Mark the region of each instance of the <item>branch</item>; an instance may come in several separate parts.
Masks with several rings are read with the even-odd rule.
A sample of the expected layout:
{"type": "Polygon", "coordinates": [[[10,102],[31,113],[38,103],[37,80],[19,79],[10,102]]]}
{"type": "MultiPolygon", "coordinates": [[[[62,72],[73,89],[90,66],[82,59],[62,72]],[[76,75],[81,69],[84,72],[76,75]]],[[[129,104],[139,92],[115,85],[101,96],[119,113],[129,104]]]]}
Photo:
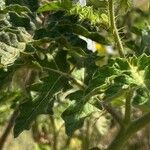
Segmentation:
{"type": "Polygon", "coordinates": [[[57,132],[55,120],[53,116],[50,116],[50,119],[53,130],[53,149],[56,150],[57,150],[57,146],[58,142],[57,140],[58,140],[57,132]]]}
{"type": "Polygon", "coordinates": [[[59,74],[69,79],[81,89],[83,90],[87,88],[87,86],[81,81],[74,78],[74,77],[67,73],[62,72],[58,70],[52,69],[53,68],[42,67],[45,69],[59,74]]]}
{"type": "Polygon", "coordinates": [[[150,123],[150,112],[149,112],[145,114],[141,117],[133,121],[129,126],[127,130],[127,131],[130,137],[132,135],[144,127],[148,124],[150,123]]]}
{"type": "Polygon", "coordinates": [[[119,33],[116,26],[115,18],[114,7],[113,2],[114,4],[114,0],[109,0],[108,3],[108,8],[110,20],[110,22],[112,33],[114,37],[114,39],[117,45],[119,53],[121,57],[125,57],[124,54],[123,50],[123,46],[120,38],[119,33]]]}
{"type": "Polygon", "coordinates": [[[124,127],[123,121],[121,117],[118,113],[118,111],[117,113],[115,109],[113,109],[113,107],[109,104],[107,104],[103,102],[102,106],[108,111],[108,114],[109,112],[112,116],[117,122],[121,127],[124,127]]]}
{"type": "Polygon", "coordinates": [[[112,143],[108,146],[107,150],[121,150],[124,145],[127,141],[126,137],[125,130],[124,128],[120,128],[118,133],[114,139],[113,139],[112,143]]]}
{"type": "Polygon", "coordinates": [[[113,141],[109,146],[107,150],[120,150],[132,135],[133,135],[138,131],[150,123],[150,112],[137,119],[131,123],[130,124],[127,128],[121,128],[117,135],[113,141]]]}
{"type": "Polygon", "coordinates": [[[131,100],[135,89],[133,88],[129,90],[126,96],[126,100],[125,109],[125,114],[124,121],[125,125],[128,125],[130,123],[131,119],[131,100]]]}
{"type": "Polygon", "coordinates": [[[11,116],[7,126],[6,127],[1,137],[0,138],[0,150],[2,150],[6,141],[11,130],[13,126],[18,113],[18,109],[16,109],[11,116]]]}

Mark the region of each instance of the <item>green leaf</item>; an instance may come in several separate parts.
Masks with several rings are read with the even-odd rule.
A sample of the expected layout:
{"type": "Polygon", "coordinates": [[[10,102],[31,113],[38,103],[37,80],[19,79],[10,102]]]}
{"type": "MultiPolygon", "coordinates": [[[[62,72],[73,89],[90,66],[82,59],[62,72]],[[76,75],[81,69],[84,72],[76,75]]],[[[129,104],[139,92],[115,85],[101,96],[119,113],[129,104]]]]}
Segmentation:
{"type": "Polygon", "coordinates": [[[31,29],[31,26],[32,28],[34,23],[31,20],[33,20],[33,18],[31,19],[31,14],[32,14],[30,10],[30,9],[27,8],[27,7],[16,4],[7,6],[2,10],[0,10],[0,12],[3,16],[2,18],[9,21],[13,26],[13,27],[18,26],[22,27],[26,27],[27,29],[31,29]],[[8,16],[9,14],[10,18],[8,20],[8,16]]]}
{"type": "Polygon", "coordinates": [[[54,50],[49,57],[49,61],[48,62],[46,58],[45,60],[36,59],[39,60],[38,65],[41,65],[40,69],[41,68],[46,68],[47,71],[46,72],[45,77],[42,78],[40,82],[36,83],[35,83],[29,87],[29,89],[31,93],[31,99],[28,100],[22,104],[20,104],[19,111],[20,109],[20,113],[16,120],[14,130],[14,136],[16,137],[24,130],[28,130],[31,126],[36,117],[41,114],[52,114],[53,112],[52,107],[53,109],[54,98],[55,94],[56,94],[66,86],[68,81],[64,76],[55,72],[47,70],[49,68],[55,69],[59,71],[62,71],[67,72],[68,70],[68,65],[66,61],[66,52],[61,50],[54,50]]]}
{"type": "Polygon", "coordinates": [[[86,28],[82,27],[84,26],[78,25],[77,24],[73,26],[73,33],[80,35],[81,35],[94,41],[102,44],[107,45],[109,44],[109,41],[97,32],[89,32],[86,28]]]}
{"type": "Polygon", "coordinates": [[[26,13],[31,13],[31,12],[27,7],[16,4],[7,6],[2,10],[0,10],[0,14],[1,13],[5,14],[11,12],[15,12],[19,14],[26,13]]]}
{"type": "Polygon", "coordinates": [[[53,11],[62,10],[62,6],[61,8],[60,2],[56,1],[52,1],[54,2],[51,2],[42,6],[38,8],[37,12],[40,13],[48,11],[53,11]]]}
{"type": "Polygon", "coordinates": [[[129,10],[132,5],[132,1],[130,0],[121,0],[120,3],[119,7],[120,13],[125,14],[128,10],[129,12],[129,10]]]}
{"type": "MultiPolygon", "coordinates": [[[[144,54],[138,58],[134,57],[130,57],[127,59],[119,58],[114,59],[109,62],[107,66],[102,66],[104,67],[99,68],[93,76],[86,91],[88,93],[92,91],[97,91],[93,96],[96,94],[100,94],[103,101],[104,100],[110,102],[116,103],[122,99],[122,103],[124,99],[126,94],[131,87],[143,89],[148,89],[146,90],[145,91],[145,95],[149,94],[149,71],[150,57],[144,54]]],[[[149,98],[145,97],[144,103],[142,99],[141,98],[141,103],[143,104],[149,101],[149,98]]],[[[138,97],[140,97],[139,96],[135,96],[138,97]]],[[[138,95],[138,91],[137,94],[138,95]]]]}
{"type": "Polygon", "coordinates": [[[145,69],[150,63],[150,56],[149,56],[145,54],[141,55],[138,59],[138,63],[137,61],[138,65],[137,63],[138,66],[138,69],[141,70],[145,69]]]}
{"type": "Polygon", "coordinates": [[[115,61],[116,61],[115,67],[119,69],[120,70],[126,70],[130,69],[130,65],[126,59],[118,58],[117,57],[115,61]]]}
{"type": "Polygon", "coordinates": [[[104,45],[108,45],[111,43],[107,40],[109,39],[107,39],[98,32],[91,32],[87,38],[88,38],[98,43],[100,43],[104,45]]]}
{"type": "Polygon", "coordinates": [[[112,75],[117,74],[117,72],[113,67],[105,66],[100,68],[94,73],[94,74],[92,78],[89,83],[88,90],[87,88],[87,93],[102,85],[108,84],[105,82],[107,81],[109,77],[114,76],[112,75]]]}
{"type": "Polygon", "coordinates": [[[103,0],[99,1],[95,0],[90,0],[86,2],[91,6],[92,6],[97,9],[99,8],[103,9],[107,7],[108,6],[107,1],[108,0],[103,0]]]}
{"type": "Polygon", "coordinates": [[[108,23],[108,16],[106,15],[106,11],[104,11],[107,7],[107,3],[105,0],[103,1],[97,1],[92,4],[88,5],[88,3],[91,3],[91,1],[89,2],[88,0],[87,2],[87,6],[82,7],[80,4],[73,5],[75,6],[71,8],[69,12],[69,14],[79,15],[77,16],[79,16],[79,20],[84,22],[86,20],[90,21],[91,24],[95,26],[98,24],[105,24],[107,27],[108,23]],[[99,9],[94,9],[97,8],[99,9]],[[96,4],[97,3],[99,4],[96,4]]]}
{"type": "Polygon", "coordinates": [[[39,5],[39,1],[37,0],[5,0],[6,5],[17,4],[19,4],[21,6],[25,6],[29,8],[32,12],[34,12],[38,9],[39,5]]]}
{"type": "Polygon", "coordinates": [[[20,56],[20,52],[22,52],[25,48],[25,44],[23,44],[21,49],[10,46],[2,42],[0,42],[0,57],[1,57],[0,61],[1,59],[0,63],[5,67],[3,68],[7,68],[7,66],[9,66],[13,64],[19,57],[20,56]]]}
{"type": "MultiPolygon", "coordinates": [[[[81,35],[83,36],[94,41],[102,44],[107,45],[109,44],[109,41],[103,36],[99,33],[97,32],[91,32],[86,28],[82,25],[78,23],[78,17],[70,15],[64,16],[64,13],[60,11],[57,11],[59,12],[53,14],[49,19],[49,23],[46,29],[40,29],[35,32],[35,39],[36,37],[36,40],[39,35],[42,36],[41,39],[43,36],[53,38],[59,37],[63,35],[66,39],[70,39],[75,33],[77,37],[78,36],[81,35]],[[73,20],[75,21],[72,21],[73,20]]],[[[71,42],[73,42],[74,38],[71,42]]],[[[79,40],[79,37],[78,38],[79,40]]]]}
{"type": "Polygon", "coordinates": [[[27,15],[21,16],[16,13],[12,12],[10,14],[10,22],[11,22],[13,26],[18,27],[25,27],[27,29],[31,29],[30,19],[27,15]]]}
{"type": "MultiPolygon", "coordinates": [[[[142,54],[143,52],[149,55],[150,54],[150,49],[149,48],[150,46],[149,40],[150,40],[150,29],[142,31],[142,39],[141,39],[141,44],[139,49],[140,49],[140,51],[142,54]]],[[[149,25],[150,26],[150,25],[149,25]]],[[[150,27],[149,28],[150,28],[150,27]]]]}
{"type": "Polygon", "coordinates": [[[87,84],[88,85],[93,75],[94,74],[92,73],[96,71],[98,67],[96,66],[95,61],[97,57],[97,54],[96,56],[93,52],[92,54],[88,54],[83,60],[83,66],[85,71],[84,72],[84,80],[85,84],[87,84]]]}
{"type": "Polygon", "coordinates": [[[40,13],[50,11],[66,10],[67,10],[71,9],[72,5],[72,1],[70,0],[62,0],[61,2],[57,1],[54,1],[46,4],[38,8],[37,12],[40,13]]]}
{"type": "Polygon", "coordinates": [[[0,92],[0,105],[2,106],[4,104],[9,103],[15,101],[15,100],[20,98],[21,94],[19,91],[17,92],[18,91],[14,92],[9,91],[5,92],[0,92]]]}
{"type": "Polygon", "coordinates": [[[73,5],[72,4],[72,0],[61,0],[61,6],[66,10],[70,10],[71,9],[73,5]]]}
{"type": "Polygon", "coordinates": [[[72,136],[75,131],[83,126],[84,120],[94,112],[98,110],[92,105],[88,103],[85,104],[81,99],[79,102],[72,103],[62,114],[62,117],[65,122],[65,124],[66,132],[68,136],[72,136]]]}
{"type": "Polygon", "coordinates": [[[145,112],[145,111],[149,112],[150,110],[150,101],[149,90],[147,93],[147,89],[143,88],[138,88],[135,92],[132,103],[134,107],[136,107],[140,109],[145,112]]]}
{"type": "Polygon", "coordinates": [[[0,3],[0,10],[5,7],[5,3],[4,0],[1,0],[0,3]]]}
{"type": "MultiPolygon", "coordinates": [[[[44,81],[43,80],[44,84],[39,88],[39,93],[32,101],[30,100],[20,105],[19,109],[20,111],[20,113],[15,122],[14,131],[14,137],[16,137],[24,130],[29,130],[33,121],[35,120],[38,115],[43,114],[52,114],[53,101],[53,97],[55,93],[56,93],[60,90],[61,86],[62,85],[60,81],[61,81],[61,77],[56,78],[58,79],[52,79],[54,78],[50,77],[49,78],[44,81]]],[[[53,74],[53,75],[57,76],[54,74],[53,74]]]]}
{"type": "Polygon", "coordinates": [[[0,29],[0,60],[1,66],[2,64],[5,69],[6,67],[11,65],[20,57],[20,53],[24,51],[26,46],[26,43],[30,41],[31,41],[31,35],[29,33],[28,34],[24,28],[16,28],[7,27],[0,29]]]}

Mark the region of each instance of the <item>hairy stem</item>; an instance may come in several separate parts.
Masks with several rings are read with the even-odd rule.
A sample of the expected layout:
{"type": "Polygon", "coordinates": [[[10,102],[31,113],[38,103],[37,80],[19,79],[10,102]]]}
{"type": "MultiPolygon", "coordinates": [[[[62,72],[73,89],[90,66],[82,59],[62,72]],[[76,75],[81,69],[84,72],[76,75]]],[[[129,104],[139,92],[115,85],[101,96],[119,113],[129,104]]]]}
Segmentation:
{"type": "Polygon", "coordinates": [[[116,42],[118,49],[118,51],[121,57],[125,57],[123,50],[123,46],[120,38],[119,33],[117,29],[115,19],[114,4],[114,0],[109,0],[108,3],[108,8],[110,20],[110,22],[112,33],[114,37],[115,42],[116,42]]]}
{"type": "Polygon", "coordinates": [[[127,94],[126,97],[125,111],[124,124],[127,125],[130,123],[131,119],[131,101],[134,91],[134,89],[130,89],[127,94]]]}

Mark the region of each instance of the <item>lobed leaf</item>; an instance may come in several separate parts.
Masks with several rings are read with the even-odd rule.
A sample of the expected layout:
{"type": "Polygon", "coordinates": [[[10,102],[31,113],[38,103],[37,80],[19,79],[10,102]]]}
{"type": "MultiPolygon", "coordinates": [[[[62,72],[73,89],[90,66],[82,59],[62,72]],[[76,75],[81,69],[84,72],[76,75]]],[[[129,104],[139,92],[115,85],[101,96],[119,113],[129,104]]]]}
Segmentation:
{"type": "Polygon", "coordinates": [[[72,136],[75,131],[83,126],[84,120],[88,117],[94,112],[98,110],[92,105],[91,104],[82,102],[82,100],[78,101],[80,102],[76,102],[70,105],[62,114],[62,118],[63,118],[65,122],[66,132],[68,136],[72,136]]]}

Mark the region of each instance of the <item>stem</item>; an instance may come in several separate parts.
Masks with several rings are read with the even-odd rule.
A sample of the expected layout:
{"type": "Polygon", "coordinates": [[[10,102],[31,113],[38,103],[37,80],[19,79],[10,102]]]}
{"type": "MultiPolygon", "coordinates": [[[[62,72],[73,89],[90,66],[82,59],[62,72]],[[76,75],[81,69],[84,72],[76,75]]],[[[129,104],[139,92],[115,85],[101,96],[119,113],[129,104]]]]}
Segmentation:
{"type": "Polygon", "coordinates": [[[71,81],[79,87],[79,88],[83,90],[87,88],[87,87],[83,82],[76,79],[74,77],[67,73],[62,72],[58,70],[52,69],[53,68],[42,67],[45,69],[59,74],[71,80],[73,80],[71,81]]]}
{"type": "Polygon", "coordinates": [[[130,89],[127,94],[126,97],[125,111],[125,113],[124,124],[127,125],[130,123],[131,119],[131,101],[134,91],[134,89],[130,89]]]}
{"type": "Polygon", "coordinates": [[[93,96],[100,94],[104,92],[105,91],[101,89],[105,88],[105,85],[101,85],[103,86],[97,87],[91,91],[84,97],[84,101],[86,102],[93,96]]]}
{"type": "Polygon", "coordinates": [[[123,46],[120,38],[119,33],[116,26],[115,18],[114,5],[113,6],[114,1],[113,0],[109,0],[108,7],[109,12],[110,22],[112,33],[114,37],[114,39],[117,45],[118,49],[118,51],[121,57],[125,57],[123,50],[123,46]]]}
{"type": "Polygon", "coordinates": [[[145,114],[141,117],[133,121],[129,126],[127,131],[130,137],[132,135],[144,127],[148,124],[150,123],[150,112],[149,112],[145,114]]]}
{"type": "Polygon", "coordinates": [[[6,127],[1,137],[0,138],[0,150],[2,150],[6,141],[11,130],[14,124],[14,122],[16,118],[18,113],[18,109],[16,110],[15,110],[11,116],[7,126],[6,127]]]}
{"type": "Polygon", "coordinates": [[[131,123],[130,124],[127,128],[121,128],[118,133],[117,135],[113,141],[110,145],[107,150],[120,150],[132,135],[136,133],[136,132],[140,130],[144,127],[150,123],[150,112],[137,119],[131,123]]]}
{"type": "Polygon", "coordinates": [[[71,141],[71,138],[69,137],[68,136],[65,144],[61,150],[65,150],[68,149],[69,145],[71,141]]]}
{"type": "Polygon", "coordinates": [[[109,146],[107,149],[108,150],[121,150],[121,149],[125,143],[126,142],[128,142],[124,139],[126,139],[125,129],[124,128],[120,128],[119,132],[118,133],[113,141],[109,146]]]}
{"type": "Polygon", "coordinates": [[[89,149],[90,143],[89,139],[90,135],[90,121],[88,119],[86,123],[88,123],[86,125],[85,138],[85,145],[86,149],[89,149]]]}
{"type": "Polygon", "coordinates": [[[123,122],[121,121],[123,120],[118,119],[118,114],[115,113],[115,111],[113,111],[110,109],[105,109],[108,110],[113,117],[117,120],[120,125],[121,128],[120,129],[117,135],[113,141],[109,146],[107,150],[118,150],[122,149],[122,148],[131,136],[144,127],[149,123],[150,123],[150,112],[145,114],[141,117],[131,122],[131,101],[135,88],[131,88],[128,92],[126,96],[125,114],[125,117],[123,122]],[[123,123],[123,125],[121,124],[123,123]]]}
{"type": "Polygon", "coordinates": [[[114,108],[109,104],[107,104],[103,103],[103,107],[109,112],[107,113],[110,113],[115,120],[116,120],[118,124],[122,127],[124,126],[122,119],[119,114],[114,110],[116,109],[112,109],[114,108]]]}
{"type": "Polygon", "coordinates": [[[51,123],[53,130],[53,150],[57,150],[57,143],[58,143],[57,139],[58,135],[57,137],[57,132],[55,120],[53,116],[50,116],[51,123]]]}

